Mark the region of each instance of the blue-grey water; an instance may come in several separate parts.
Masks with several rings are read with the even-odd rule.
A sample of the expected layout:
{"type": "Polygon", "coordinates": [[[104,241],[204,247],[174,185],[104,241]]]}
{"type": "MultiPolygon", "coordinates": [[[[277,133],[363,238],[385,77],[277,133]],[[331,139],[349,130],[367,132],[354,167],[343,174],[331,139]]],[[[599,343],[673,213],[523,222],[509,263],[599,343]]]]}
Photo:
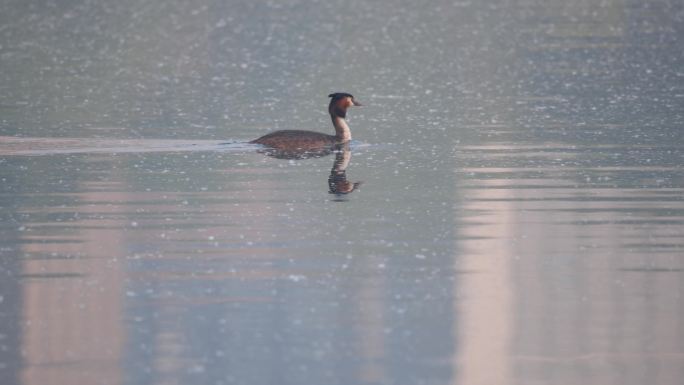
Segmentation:
{"type": "Polygon", "coordinates": [[[666,0],[506,1],[211,1],[74,0],[53,2],[6,0],[0,4],[0,385],[266,384],[482,384],[681,384],[684,368],[684,3],[666,0]],[[279,128],[333,132],[326,109],[329,92],[348,91],[366,106],[348,112],[354,139],[348,150],[309,159],[278,159],[245,142],[279,128]]]}

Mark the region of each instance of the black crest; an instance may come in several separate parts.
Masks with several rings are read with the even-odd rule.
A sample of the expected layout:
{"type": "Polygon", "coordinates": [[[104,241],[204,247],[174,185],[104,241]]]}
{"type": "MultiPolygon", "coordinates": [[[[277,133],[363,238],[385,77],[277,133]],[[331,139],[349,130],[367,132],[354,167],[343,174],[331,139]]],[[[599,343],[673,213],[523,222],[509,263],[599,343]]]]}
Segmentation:
{"type": "Polygon", "coordinates": [[[338,99],[345,97],[349,97],[353,99],[354,98],[352,94],[346,93],[341,92],[339,93],[333,93],[328,95],[328,97],[333,98],[333,100],[338,99]]]}

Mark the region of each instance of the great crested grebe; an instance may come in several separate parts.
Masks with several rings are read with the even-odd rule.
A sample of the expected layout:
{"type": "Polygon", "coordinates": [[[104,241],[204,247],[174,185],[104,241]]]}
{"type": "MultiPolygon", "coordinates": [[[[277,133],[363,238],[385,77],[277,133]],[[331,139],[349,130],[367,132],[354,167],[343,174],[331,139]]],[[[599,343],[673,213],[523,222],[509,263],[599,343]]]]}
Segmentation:
{"type": "Polygon", "coordinates": [[[263,136],[250,142],[251,143],[260,144],[277,150],[288,151],[293,151],[297,150],[302,151],[328,148],[351,140],[351,131],[345,120],[347,109],[352,106],[362,106],[359,102],[355,101],[353,95],[346,93],[335,93],[328,95],[331,99],[328,109],[335,129],[335,135],[330,135],[317,132],[301,130],[283,130],[274,132],[263,136]]]}

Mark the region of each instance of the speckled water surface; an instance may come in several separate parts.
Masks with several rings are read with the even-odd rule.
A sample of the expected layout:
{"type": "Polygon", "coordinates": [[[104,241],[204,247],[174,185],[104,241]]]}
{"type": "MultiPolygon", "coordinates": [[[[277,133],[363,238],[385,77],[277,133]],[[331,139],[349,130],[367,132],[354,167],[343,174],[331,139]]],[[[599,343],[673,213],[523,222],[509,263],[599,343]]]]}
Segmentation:
{"type": "Polygon", "coordinates": [[[0,4],[0,379],[1,385],[265,384],[438,384],[680,384],[684,371],[684,7],[677,1],[596,0],[578,1],[192,1],[88,0],[49,2],[9,0],[0,4]],[[306,159],[282,159],[245,142],[277,129],[306,129],[332,133],[325,96],[336,91],[349,92],[366,105],[347,114],[354,140],[346,150],[306,159]]]}

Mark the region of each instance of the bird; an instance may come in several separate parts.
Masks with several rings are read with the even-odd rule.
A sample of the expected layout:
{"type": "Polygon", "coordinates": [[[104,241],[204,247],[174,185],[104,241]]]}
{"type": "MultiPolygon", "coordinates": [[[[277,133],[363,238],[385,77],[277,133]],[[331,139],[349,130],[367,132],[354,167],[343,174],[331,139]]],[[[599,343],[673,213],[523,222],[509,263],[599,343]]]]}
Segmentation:
{"type": "Polygon", "coordinates": [[[343,92],[336,92],[327,96],[331,98],[328,109],[335,131],[335,135],[331,135],[313,131],[299,130],[281,130],[270,133],[249,142],[253,144],[258,144],[280,152],[295,152],[299,153],[309,151],[316,151],[327,150],[344,143],[348,143],[351,139],[351,131],[345,119],[347,110],[353,106],[362,106],[351,94],[343,92]]]}

